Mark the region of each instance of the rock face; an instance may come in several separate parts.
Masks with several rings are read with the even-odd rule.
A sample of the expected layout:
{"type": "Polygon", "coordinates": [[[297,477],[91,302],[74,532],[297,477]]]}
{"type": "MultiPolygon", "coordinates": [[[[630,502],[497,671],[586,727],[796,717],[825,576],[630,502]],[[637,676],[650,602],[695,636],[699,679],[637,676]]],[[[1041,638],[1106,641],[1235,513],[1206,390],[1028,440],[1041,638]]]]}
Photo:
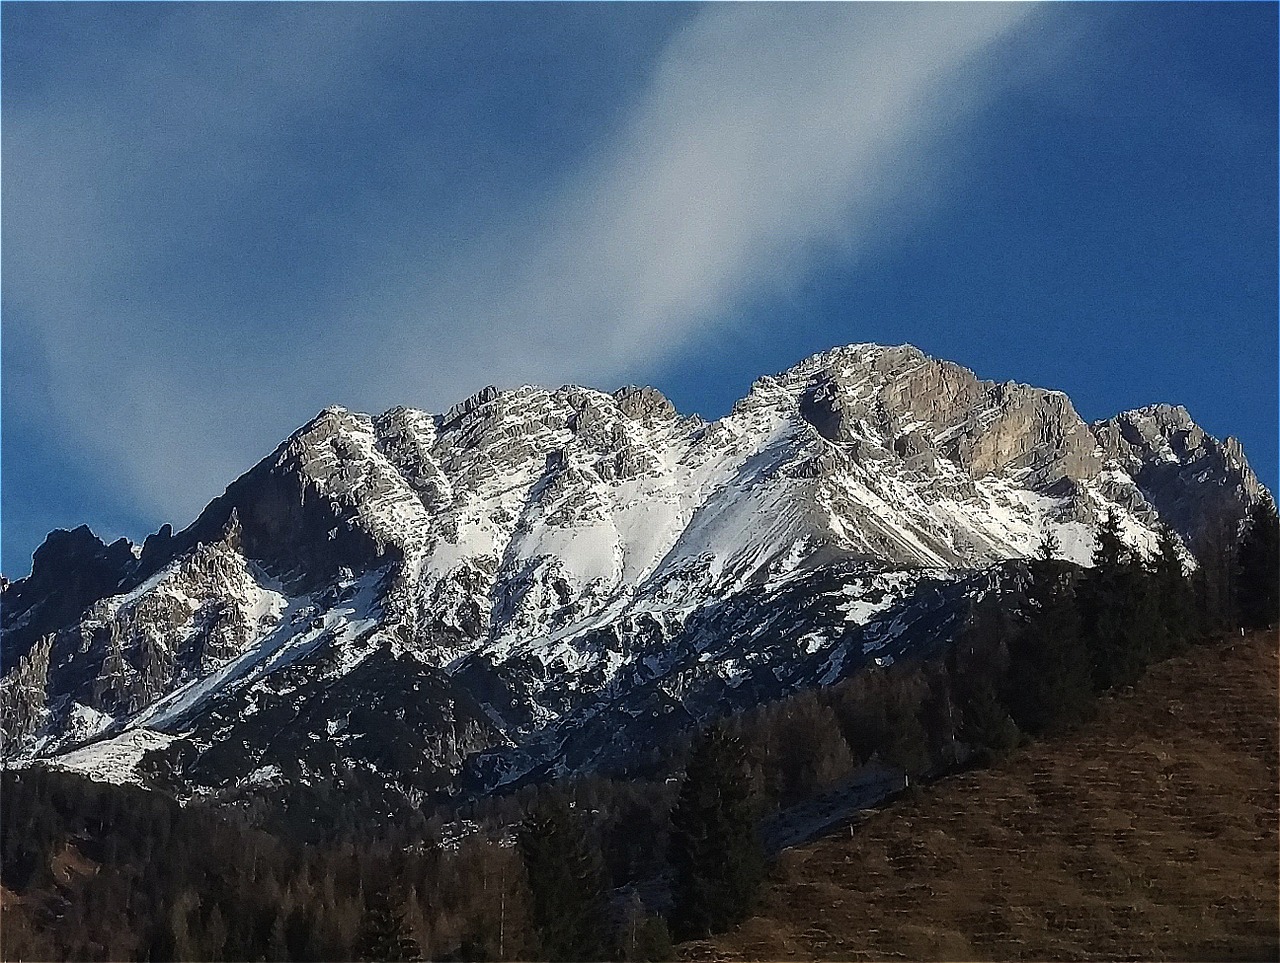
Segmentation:
{"type": "Polygon", "coordinates": [[[1121,414],[1092,426],[1105,457],[1132,477],[1156,512],[1194,545],[1209,536],[1213,523],[1238,520],[1240,507],[1254,504],[1262,493],[1261,485],[1249,466],[1239,442],[1230,436],[1221,442],[1205,433],[1182,406],[1154,405],[1121,414]]]}
{"type": "Polygon", "coordinates": [[[826,352],[754,385],[729,416],[713,423],[682,416],[653,388],[487,388],[440,416],[399,407],[376,417],[327,408],[214,500],[184,532],[163,529],[137,550],[123,541],[106,547],[85,529],[52,535],[35,557],[32,575],[4,587],[0,716],[8,756],[100,770],[105,762],[184,794],[218,798],[284,782],[327,783],[359,770],[413,799],[453,787],[489,788],[523,778],[627,764],[694,721],[947,644],[969,599],[992,585],[994,563],[1031,555],[1050,532],[1068,557],[1087,564],[1098,519],[1114,510],[1139,548],[1167,521],[1193,548],[1209,514],[1238,520],[1262,491],[1237,444],[1209,438],[1181,408],[1149,407],[1089,427],[1060,392],[992,382],[907,346],[854,345],[826,352]]]}
{"type": "Polygon", "coordinates": [[[96,537],[86,525],[71,531],[55,530],[35,552],[31,576],[5,585],[0,615],[0,670],[6,672],[42,636],[72,621],[97,599],[114,594],[136,563],[130,544],[124,538],[108,546],[96,537]]]}
{"type": "Polygon", "coordinates": [[[820,356],[821,374],[816,375],[801,397],[801,413],[826,440],[851,447],[860,458],[874,462],[898,459],[934,472],[939,455],[974,480],[1002,472],[1028,471],[1032,486],[1044,488],[1064,477],[1077,480],[1096,474],[1102,463],[1095,439],[1064,394],[1022,385],[981,382],[973,373],[954,364],[932,360],[910,346],[896,348],[820,356]]]}

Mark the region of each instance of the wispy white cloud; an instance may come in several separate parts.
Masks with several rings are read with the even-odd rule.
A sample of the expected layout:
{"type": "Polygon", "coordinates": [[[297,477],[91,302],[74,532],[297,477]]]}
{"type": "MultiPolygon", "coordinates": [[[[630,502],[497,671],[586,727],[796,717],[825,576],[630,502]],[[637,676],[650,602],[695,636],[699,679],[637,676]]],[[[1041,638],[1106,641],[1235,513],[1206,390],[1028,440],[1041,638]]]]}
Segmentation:
{"type": "Polygon", "coordinates": [[[429,271],[401,290],[371,292],[364,316],[383,320],[400,358],[411,359],[395,377],[413,394],[439,383],[439,370],[420,367],[413,346],[424,333],[448,331],[450,338],[430,343],[455,363],[440,366],[466,380],[481,376],[501,381],[614,378],[668,355],[717,324],[723,324],[755,296],[795,284],[826,254],[851,253],[875,240],[888,212],[922,183],[940,139],[998,87],[981,68],[1004,36],[1032,13],[1033,6],[1010,4],[847,4],[792,6],[711,5],[668,45],[645,93],[590,167],[569,180],[549,203],[501,236],[482,238],[443,270],[429,271]]]}
{"type": "MultiPolygon", "coordinates": [[[[31,421],[43,419],[50,433],[99,467],[104,488],[122,489],[136,500],[141,515],[186,519],[271,443],[267,439],[287,423],[289,394],[297,385],[284,339],[271,343],[272,333],[237,343],[226,330],[241,319],[202,313],[196,289],[200,265],[177,269],[165,262],[174,247],[208,230],[255,189],[264,156],[287,134],[295,118],[360,88],[362,59],[372,62],[395,28],[378,17],[359,22],[310,16],[299,6],[229,31],[226,18],[196,5],[182,12],[158,8],[145,38],[119,37],[121,48],[104,73],[47,79],[26,98],[6,94],[4,231],[5,407],[31,421]]],[[[8,489],[5,500],[28,496],[8,489]]]]}
{"type": "Polygon", "coordinates": [[[670,39],[644,88],[600,139],[591,159],[529,202],[498,230],[461,228],[452,256],[414,254],[427,247],[411,227],[383,235],[375,218],[360,224],[366,257],[347,260],[321,292],[305,292],[317,309],[307,324],[250,338],[246,318],[213,316],[172,290],[149,300],[149,273],[164,253],[164,232],[189,232],[254,190],[258,154],[287,138],[291,117],[359,94],[359,63],[375,63],[394,47],[396,23],[370,15],[364,32],[336,28],[314,7],[229,42],[215,20],[174,21],[159,48],[135,51],[109,80],[134,107],[126,118],[103,116],[93,98],[73,111],[39,98],[6,109],[6,143],[21,145],[6,178],[5,321],[30,326],[48,388],[50,429],[93,454],[149,510],[181,522],[273,443],[298,413],[331,401],[374,407],[404,402],[439,408],[483,383],[607,381],[634,376],[722,324],[755,298],[798,284],[825,258],[874,244],[888,214],[911,199],[916,176],[939,162],[940,132],[951,131],[1000,87],[988,72],[1008,34],[1034,13],[1028,4],[708,5],[670,39]],[[124,212],[119,198],[148,194],[145,219],[124,212]],[[205,100],[235,107],[191,122],[190,109],[205,100]],[[131,130],[143,117],[160,119],[145,131],[131,130]]]}

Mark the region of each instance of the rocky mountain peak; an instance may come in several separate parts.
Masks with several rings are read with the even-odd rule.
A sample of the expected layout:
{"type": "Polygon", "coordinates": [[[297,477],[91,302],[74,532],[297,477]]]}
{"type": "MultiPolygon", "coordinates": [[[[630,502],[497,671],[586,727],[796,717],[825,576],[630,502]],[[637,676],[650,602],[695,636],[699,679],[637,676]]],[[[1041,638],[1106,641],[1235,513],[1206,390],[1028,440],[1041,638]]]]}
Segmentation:
{"type": "Polygon", "coordinates": [[[857,344],[826,351],[756,383],[729,415],[710,423],[684,416],[654,387],[484,388],[440,415],[399,406],[372,417],[334,405],[316,414],[177,534],[166,525],[137,552],[126,542],[106,546],[85,529],[50,535],[29,578],[4,587],[0,723],[26,754],[46,754],[147,729],[146,745],[173,743],[167,765],[191,792],[215,791],[228,776],[207,761],[255,752],[262,766],[304,763],[323,778],[367,764],[379,779],[395,777],[399,757],[384,744],[387,731],[428,754],[433,780],[492,784],[619,757],[709,712],[745,705],[946,644],[968,599],[990,587],[994,564],[1028,556],[1052,533],[1069,559],[1088,564],[1099,518],[1115,510],[1138,549],[1152,545],[1163,521],[1193,546],[1206,535],[1206,518],[1239,519],[1262,491],[1237,442],[1214,440],[1180,407],[1155,405],[1087,426],[1062,392],[992,380],[908,346],[857,344]]]}
{"type": "Polygon", "coordinates": [[[68,567],[77,567],[97,562],[118,567],[127,565],[134,557],[132,544],[125,538],[120,538],[109,545],[96,536],[86,524],[71,530],[58,529],[51,532],[33,555],[33,575],[44,578],[50,577],[68,567]]]}
{"type": "Polygon", "coordinates": [[[452,427],[465,416],[496,398],[501,393],[495,386],[489,385],[448,409],[442,417],[442,427],[452,427]]]}
{"type": "Polygon", "coordinates": [[[0,623],[3,627],[0,664],[6,669],[25,653],[40,636],[55,630],[80,615],[96,600],[117,590],[137,564],[134,545],[122,537],[108,546],[84,524],[72,530],[53,530],[34,554],[31,575],[6,586],[0,611],[0,623]]]}
{"type": "Polygon", "coordinates": [[[814,356],[778,379],[799,389],[799,413],[828,441],[846,446],[861,460],[886,461],[896,456],[933,471],[941,458],[974,479],[1002,472],[1027,471],[1033,488],[1048,489],[1064,478],[1076,481],[1096,473],[1102,464],[1093,436],[1063,393],[1010,382],[983,381],[962,366],[928,357],[913,346],[855,345],[814,356]]]}
{"type": "Polygon", "coordinates": [[[658,389],[648,386],[625,386],[616,390],[612,396],[617,403],[620,410],[629,417],[641,421],[662,420],[669,421],[678,418],[678,413],[673,404],[658,389]]]}
{"type": "Polygon", "coordinates": [[[1229,437],[1222,442],[1205,432],[1182,405],[1156,404],[1125,412],[1090,426],[1106,459],[1134,480],[1161,518],[1181,533],[1192,549],[1218,538],[1221,529],[1232,530],[1264,490],[1237,440],[1229,437]]]}

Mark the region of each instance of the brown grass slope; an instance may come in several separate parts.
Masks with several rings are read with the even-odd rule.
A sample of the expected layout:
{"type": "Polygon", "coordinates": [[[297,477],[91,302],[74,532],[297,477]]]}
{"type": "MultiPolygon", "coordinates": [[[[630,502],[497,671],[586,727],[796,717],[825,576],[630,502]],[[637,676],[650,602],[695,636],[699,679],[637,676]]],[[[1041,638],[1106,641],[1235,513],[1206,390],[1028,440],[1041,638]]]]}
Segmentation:
{"type": "Polygon", "coordinates": [[[757,916],[717,941],[688,943],[679,949],[684,960],[819,959],[1278,959],[1277,836],[1277,636],[1264,633],[1204,648],[1153,667],[1136,690],[1102,700],[1096,720],[1068,738],[1027,746],[997,767],[945,779],[911,799],[869,816],[850,835],[831,837],[782,854],[757,916]]]}

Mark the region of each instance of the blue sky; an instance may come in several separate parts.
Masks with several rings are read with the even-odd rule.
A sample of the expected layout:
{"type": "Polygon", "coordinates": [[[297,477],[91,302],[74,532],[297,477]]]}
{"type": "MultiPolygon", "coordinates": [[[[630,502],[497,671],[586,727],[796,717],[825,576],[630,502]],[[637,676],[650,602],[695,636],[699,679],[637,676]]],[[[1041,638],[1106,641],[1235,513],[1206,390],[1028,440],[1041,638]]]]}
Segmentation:
{"type": "Polygon", "coordinates": [[[5,4],[3,8],[3,568],[17,577],[47,530],[86,522],[106,538],[186,525],[209,499],[326,403],[378,411],[399,403],[439,410],[487,383],[655,383],[685,411],[721,415],[755,378],[840,342],[909,342],[993,377],[1065,389],[1088,420],[1156,401],[1182,402],[1210,433],[1237,435],[1267,485],[1277,484],[1277,24],[1274,4],[443,5],[5,4]]]}

